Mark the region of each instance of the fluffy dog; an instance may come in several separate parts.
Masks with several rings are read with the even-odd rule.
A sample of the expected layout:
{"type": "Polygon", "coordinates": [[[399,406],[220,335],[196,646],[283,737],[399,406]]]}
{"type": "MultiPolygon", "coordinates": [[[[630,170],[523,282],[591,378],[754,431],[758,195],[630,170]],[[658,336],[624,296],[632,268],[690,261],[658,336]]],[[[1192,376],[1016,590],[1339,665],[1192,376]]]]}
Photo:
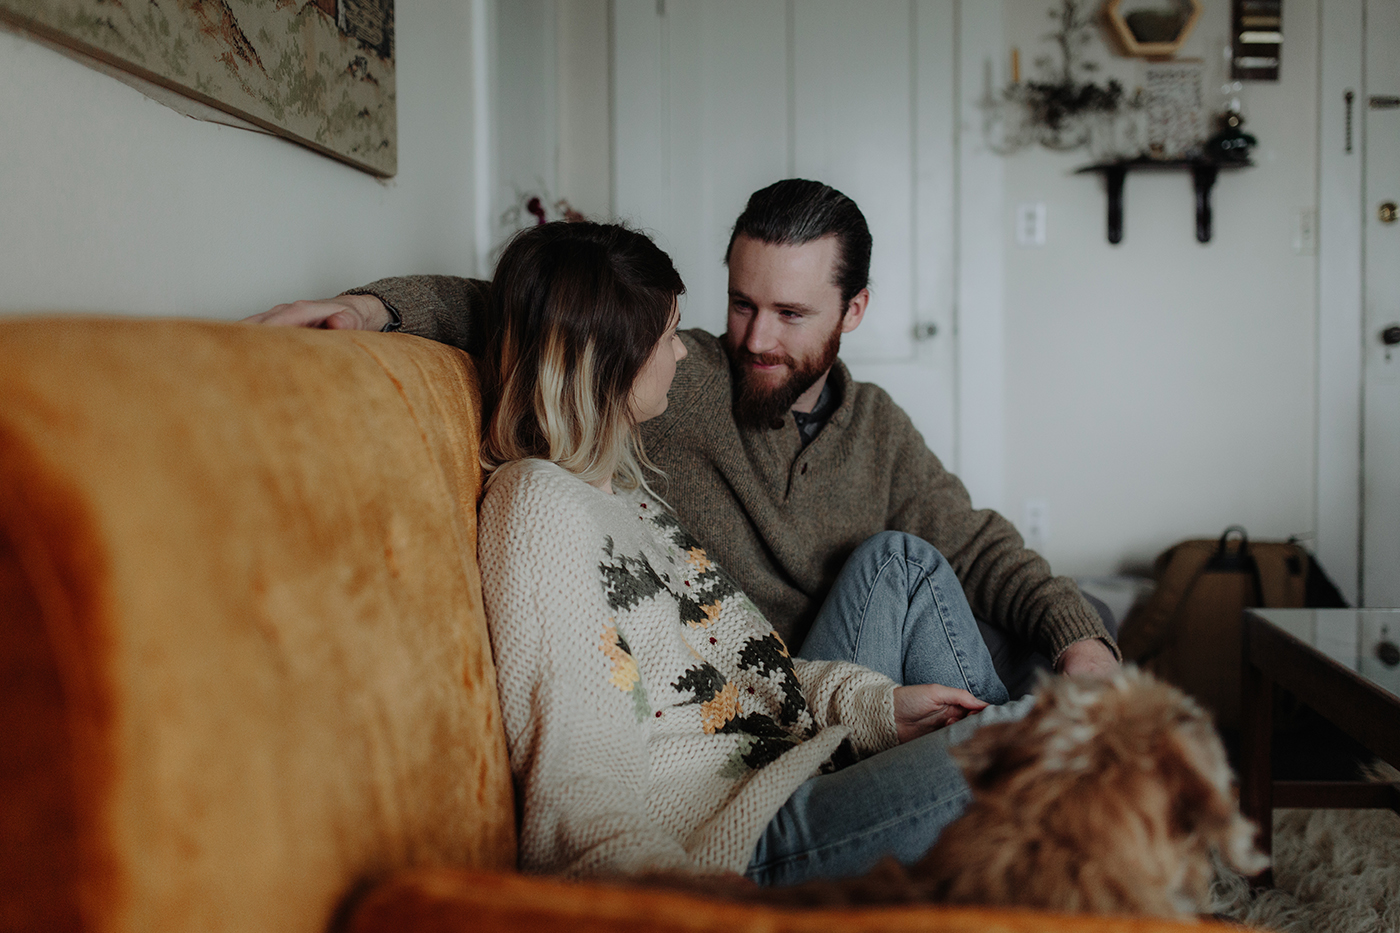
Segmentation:
{"type": "Polygon", "coordinates": [[[1226,754],[1206,712],[1182,692],[1135,669],[1126,669],[1107,682],[1058,677],[1042,683],[1032,710],[1022,721],[984,727],[953,750],[975,797],[966,814],[947,828],[926,857],[909,872],[932,899],[945,902],[1029,906],[1080,912],[1190,916],[1208,907],[1212,849],[1243,874],[1255,874],[1269,864],[1254,848],[1255,827],[1240,814],[1226,754]]]}
{"type": "Polygon", "coordinates": [[[986,726],[952,749],[970,784],[974,800],[965,814],[947,828],[923,860],[907,868],[888,859],[866,877],[764,890],[742,879],[695,879],[680,886],[745,900],[806,906],[925,902],[1032,907],[1073,912],[1191,917],[1208,908],[1213,850],[1243,874],[1254,874],[1268,865],[1254,848],[1255,827],[1241,815],[1224,750],[1207,714],[1181,691],[1128,667],[1109,680],[1045,678],[1030,711],[1022,720],[986,726]]]}

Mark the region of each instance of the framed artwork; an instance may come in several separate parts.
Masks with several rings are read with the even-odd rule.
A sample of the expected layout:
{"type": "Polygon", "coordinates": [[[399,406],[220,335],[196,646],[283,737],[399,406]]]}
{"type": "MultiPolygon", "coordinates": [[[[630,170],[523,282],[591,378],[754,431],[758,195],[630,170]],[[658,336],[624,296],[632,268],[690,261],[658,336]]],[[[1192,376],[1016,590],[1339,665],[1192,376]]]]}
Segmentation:
{"type": "Polygon", "coordinates": [[[1177,159],[1198,157],[1207,134],[1201,62],[1171,61],[1149,64],[1145,67],[1144,86],[1146,101],[1146,133],[1150,157],[1163,159],[1177,159]]]}
{"type": "Polygon", "coordinates": [[[394,176],[397,162],[394,39],[394,0],[0,0],[0,20],[235,116],[378,176],[394,176]]]}

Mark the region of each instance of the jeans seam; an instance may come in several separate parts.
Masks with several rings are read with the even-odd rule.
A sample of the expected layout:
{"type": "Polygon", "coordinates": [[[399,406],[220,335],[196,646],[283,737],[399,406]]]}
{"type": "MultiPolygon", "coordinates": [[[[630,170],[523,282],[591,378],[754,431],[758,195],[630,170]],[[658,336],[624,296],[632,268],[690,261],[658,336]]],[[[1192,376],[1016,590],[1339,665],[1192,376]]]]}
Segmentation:
{"type": "Polygon", "coordinates": [[[861,606],[851,657],[859,663],[861,641],[872,601],[877,590],[879,582],[891,562],[897,559],[896,555],[892,553],[879,562],[870,584],[866,590],[865,598],[861,606]]]}
{"type": "Polygon", "coordinates": [[[963,680],[963,689],[976,694],[970,679],[962,645],[954,638],[947,611],[944,605],[944,598],[939,588],[933,581],[931,572],[927,572],[920,578],[920,583],[928,585],[944,635],[963,680]]]}

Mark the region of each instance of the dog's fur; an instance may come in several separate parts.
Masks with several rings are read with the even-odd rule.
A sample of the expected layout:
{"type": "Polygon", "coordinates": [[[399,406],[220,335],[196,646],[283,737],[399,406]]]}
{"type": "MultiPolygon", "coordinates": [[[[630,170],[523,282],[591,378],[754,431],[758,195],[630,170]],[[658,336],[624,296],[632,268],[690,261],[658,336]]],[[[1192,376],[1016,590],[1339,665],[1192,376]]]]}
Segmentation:
{"type": "Polygon", "coordinates": [[[1253,874],[1268,865],[1253,846],[1255,827],[1241,816],[1224,750],[1205,711],[1179,690],[1128,667],[1109,680],[1046,678],[1031,710],[1022,720],[987,726],[953,749],[974,794],[968,812],[948,827],[924,859],[907,869],[889,859],[863,878],[763,889],[742,879],[693,879],[683,887],[746,900],[808,906],[922,902],[1023,906],[1074,912],[1190,917],[1207,908],[1213,849],[1242,873],[1253,874]]]}

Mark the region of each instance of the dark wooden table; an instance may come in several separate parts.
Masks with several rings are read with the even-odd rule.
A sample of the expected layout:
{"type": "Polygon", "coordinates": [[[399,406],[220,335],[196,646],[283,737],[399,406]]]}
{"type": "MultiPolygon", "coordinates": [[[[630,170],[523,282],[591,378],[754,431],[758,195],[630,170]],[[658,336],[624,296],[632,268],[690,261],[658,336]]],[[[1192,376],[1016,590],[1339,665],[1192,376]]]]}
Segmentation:
{"type": "MultiPolygon", "coordinates": [[[[1400,609],[1246,610],[1243,622],[1243,657],[1241,809],[1260,826],[1260,847],[1271,856],[1273,808],[1390,808],[1400,813],[1400,789],[1395,785],[1372,782],[1318,782],[1274,781],[1270,770],[1275,686],[1286,689],[1385,761],[1400,768],[1400,629],[1400,609]]],[[[1270,871],[1261,880],[1272,884],[1270,871]]]]}

